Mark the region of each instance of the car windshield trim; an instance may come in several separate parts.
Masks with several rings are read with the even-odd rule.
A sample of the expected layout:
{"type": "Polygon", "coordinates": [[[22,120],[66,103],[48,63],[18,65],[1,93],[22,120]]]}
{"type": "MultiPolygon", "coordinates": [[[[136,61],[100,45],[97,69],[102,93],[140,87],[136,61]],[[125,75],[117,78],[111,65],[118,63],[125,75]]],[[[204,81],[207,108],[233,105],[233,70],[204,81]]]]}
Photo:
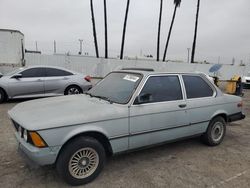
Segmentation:
{"type": "Polygon", "coordinates": [[[101,81],[88,92],[84,93],[92,97],[95,97],[100,98],[104,100],[106,100],[111,103],[121,104],[124,105],[128,104],[131,100],[136,90],[140,84],[143,78],[143,74],[137,72],[121,71],[115,71],[111,72],[104,77],[101,81]],[[99,95],[94,95],[91,93],[90,93],[92,89],[93,89],[97,86],[101,84],[105,78],[106,78],[111,74],[113,73],[123,73],[127,74],[138,75],[139,77],[137,85],[136,83],[135,85],[132,91],[131,90],[131,94],[128,98],[126,102],[124,102],[124,103],[112,100],[108,97],[103,96],[99,95]]]}

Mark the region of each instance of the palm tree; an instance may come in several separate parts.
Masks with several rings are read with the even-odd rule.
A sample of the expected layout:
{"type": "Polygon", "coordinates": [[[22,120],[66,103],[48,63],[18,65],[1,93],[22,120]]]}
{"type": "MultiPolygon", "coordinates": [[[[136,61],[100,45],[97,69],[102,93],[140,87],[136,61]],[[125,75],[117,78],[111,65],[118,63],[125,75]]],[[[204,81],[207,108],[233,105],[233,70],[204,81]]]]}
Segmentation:
{"type": "Polygon", "coordinates": [[[191,63],[194,63],[195,50],[196,46],[197,30],[198,26],[199,10],[200,4],[200,0],[197,1],[197,6],[196,19],[195,26],[194,37],[192,49],[191,59],[191,63]]]}
{"type": "Polygon", "coordinates": [[[96,55],[97,58],[99,58],[99,55],[98,46],[96,33],[95,22],[94,12],[93,7],[93,2],[94,1],[90,0],[91,13],[92,19],[93,33],[95,47],[96,55]]]}
{"type": "Polygon", "coordinates": [[[169,31],[167,41],[165,47],[163,59],[164,62],[166,58],[166,56],[167,50],[171,34],[173,25],[174,23],[176,13],[177,7],[179,7],[181,3],[181,0],[174,0],[175,8],[173,14],[172,20],[169,31]]]}
{"type": "Polygon", "coordinates": [[[107,60],[108,56],[108,43],[107,28],[107,13],[106,0],[104,0],[104,17],[105,31],[105,57],[107,60]]]}
{"type": "Polygon", "coordinates": [[[157,48],[157,61],[159,61],[160,51],[160,39],[161,25],[162,11],[163,0],[160,0],[160,9],[159,18],[158,29],[158,33],[157,48]]]}
{"type": "Polygon", "coordinates": [[[123,59],[124,46],[125,38],[126,31],[127,21],[128,14],[129,8],[130,0],[127,0],[127,4],[126,9],[124,22],[123,29],[122,41],[121,45],[120,58],[121,59],[123,59]]]}

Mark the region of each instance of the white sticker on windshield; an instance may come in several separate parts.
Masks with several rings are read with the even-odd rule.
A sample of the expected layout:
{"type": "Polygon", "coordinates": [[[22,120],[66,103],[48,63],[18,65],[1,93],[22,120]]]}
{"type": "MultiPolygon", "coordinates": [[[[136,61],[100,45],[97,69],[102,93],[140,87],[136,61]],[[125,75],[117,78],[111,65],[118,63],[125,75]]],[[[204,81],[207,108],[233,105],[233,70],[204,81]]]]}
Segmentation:
{"type": "Polygon", "coordinates": [[[139,79],[139,77],[131,75],[127,75],[122,79],[130,81],[135,82],[139,79]]]}

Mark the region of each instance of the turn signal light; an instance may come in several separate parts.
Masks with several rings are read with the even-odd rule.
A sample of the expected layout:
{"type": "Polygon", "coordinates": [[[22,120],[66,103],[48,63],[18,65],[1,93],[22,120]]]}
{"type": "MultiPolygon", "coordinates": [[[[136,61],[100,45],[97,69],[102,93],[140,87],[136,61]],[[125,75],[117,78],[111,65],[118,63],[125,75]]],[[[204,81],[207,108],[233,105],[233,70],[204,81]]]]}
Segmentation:
{"type": "Polygon", "coordinates": [[[48,146],[47,145],[45,142],[37,132],[29,132],[30,136],[32,141],[35,146],[40,148],[48,146]]]}

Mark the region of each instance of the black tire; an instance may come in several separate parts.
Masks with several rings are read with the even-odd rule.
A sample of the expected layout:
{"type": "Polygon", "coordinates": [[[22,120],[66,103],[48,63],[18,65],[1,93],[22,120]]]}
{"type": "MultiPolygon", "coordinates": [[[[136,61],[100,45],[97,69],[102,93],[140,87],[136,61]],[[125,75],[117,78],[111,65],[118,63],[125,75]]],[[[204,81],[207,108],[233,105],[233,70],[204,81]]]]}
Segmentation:
{"type": "Polygon", "coordinates": [[[207,129],[206,134],[205,132],[202,136],[202,140],[206,145],[213,146],[219,145],[223,140],[226,132],[226,123],[224,118],[220,116],[218,116],[211,120],[207,129]]]}
{"type": "Polygon", "coordinates": [[[90,182],[96,178],[102,170],[104,166],[106,159],[105,151],[102,145],[95,139],[91,137],[78,137],[67,144],[60,153],[56,163],[56,168],[59,175],[69,184],[74,186],[79,185],[85,184],[90,182]],[[95,161],[94,157],[96,157],[97,161],[98,159],[98,164],[96,161],[96,165],[94,165],[93,169],[90,168],[91,173],[87,176],[82,175],[82,177],[79,177],[81,175],[77,174],[76,175],[78,169],[82,169],[84,173],[83,169],[87,169],[88,166],[90,166],[91,161],[95,161]],[[88,155],[92,156],[88,159],[92,158],[91,160],[87,160],[88,158],[82,154],[82,158],[78,156],[79,152],[86,152],[87,150],[93,153],[88,155]],[[78,177],[73,177],[75,176],[73,175],[78,176],[78,177]],[[76,172],[75,171],[74,173],[75,169],[77,169],[76,172]],[[73,173],[74,175],[71,174],[73,173]]]}
{"type": "Polygon", "coordinates": [[[65,95],[69,95],[82,94],[83,92],[82,90],[79,86],[75,85],[71,85],[73,86],[68,86],[65,91],[64,93],[65,95]]]}
{"type": "Polygon", "coordinates": [[[6,97],[6,96],[5,92],[1,89],[0,90],[0,103],[3,103],[5,101],[6,97]]]}

